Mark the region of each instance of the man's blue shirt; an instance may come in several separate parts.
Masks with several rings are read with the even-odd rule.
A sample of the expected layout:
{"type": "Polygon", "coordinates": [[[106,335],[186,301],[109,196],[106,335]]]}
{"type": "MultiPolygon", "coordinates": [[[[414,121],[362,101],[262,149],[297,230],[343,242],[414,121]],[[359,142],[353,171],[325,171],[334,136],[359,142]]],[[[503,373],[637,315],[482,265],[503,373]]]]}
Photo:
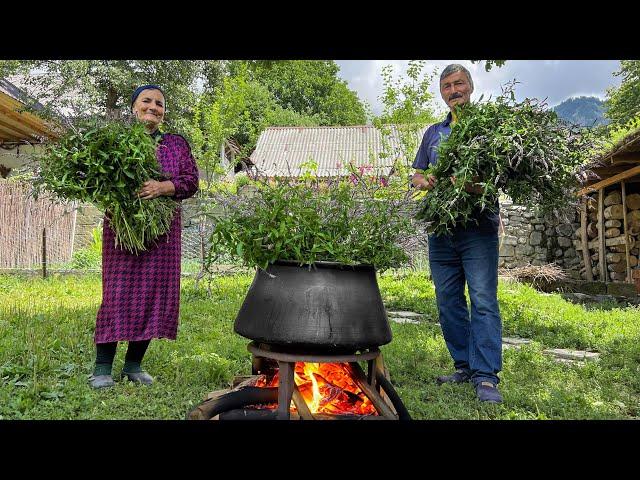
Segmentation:
{"type": "MultiPolygon", "coordinates": [[[[452,115],[450,111],[444,121],[432,125],[426,130],[412,166],[414,169],[425,170],[429,167],[435,165],[438,159],[438,155],[437,148],[441,141],[449,136],[451,132],[451,127],[452,115]]],[[[499,225],[499,205],[496,201],[495,210],[496,213],[485,210],[474,212],[473,217],[478,220],[478,226],[474,223],[469,223],[464,230],[470,231],[493,232],[497,232],[499,225]]],[[[462,227],[456,227],[457,229],[462,227]]]]}
{"type": "Polygon", "coordinates": [[[441,140],[447,138],[451,131],[452,115],[450,111],[446,118],[443,122],[435,123],[428,128],[423,136],[421,144],[417,152],[415,160],[412,166],[415,169],[425,170],[425,169],[436,164],[438,155],[437,152],[437,148],[441,140]]]}

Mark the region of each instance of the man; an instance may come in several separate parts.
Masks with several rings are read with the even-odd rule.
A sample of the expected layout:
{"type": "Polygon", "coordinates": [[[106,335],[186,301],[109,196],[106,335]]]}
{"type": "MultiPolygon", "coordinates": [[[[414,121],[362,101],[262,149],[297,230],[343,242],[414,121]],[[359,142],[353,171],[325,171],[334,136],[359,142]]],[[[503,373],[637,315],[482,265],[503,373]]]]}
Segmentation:
{"type": "MultiPolygon", "coordinates": [[[[497,297],[498,239],[499,214],[497,202],[493,210],[475,211],[474,216],[478,224],[472,223],[464,227],[458,224],[451,235],[429,235],[429,259],[432,276],[435,285],[437,302],[444,339],[454,362],[455,373],[436,378],[437,384],[473,382],[479,401],[498,403],[503,401],[497,386],[499,379],[497,375],[502,367],[502,329],[497,297]],[[471,316],[468,311],[465,293],[465,281],[468,286],[471,305],[471,316]]],[[[437,147],[442,138],[447,137],[455,120],[454,107],[468,102],[473,91],[473,81],[468,70],[463,65],[453,64],[445,68],[440,77],[440,93],[450,110],[445,121],[430,126],[425,133],[413,165],[416,170],[411,183],[420,190],[431,190],[437,180],[424,171],[437,162],[437,147]]],[[[479,185],[467,185],[468,192],[479,193],[479,185]]]]}

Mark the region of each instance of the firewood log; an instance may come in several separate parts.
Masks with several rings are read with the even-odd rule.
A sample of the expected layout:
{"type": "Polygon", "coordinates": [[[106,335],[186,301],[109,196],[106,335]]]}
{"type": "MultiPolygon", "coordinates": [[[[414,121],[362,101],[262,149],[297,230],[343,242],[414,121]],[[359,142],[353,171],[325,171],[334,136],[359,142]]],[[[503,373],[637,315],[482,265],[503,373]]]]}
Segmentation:
{"type": "Polygon", "coordinates": [[[604,205],[605,207],[622,203],[621,191],[615,191],[605,196],[604,201],[604,205]]]}
{"type": "Polygon", "coordinates": [[[639,225],[640,223],[640,210],[632,210],[627,213],[627,222],[628,226],[633,225],[639,225]]]}
{"type": "Polygon", "coordinates": [[[624,255],[620,253],[607,253],[606,256],[606,261],[609,263],[616,263],[620,262],[624,260],[624,255]]]}
{"type": "MultiPolygon", "coordinates": [[[[615,253],[624,253],[626,252],[626,248],[624,243],[623,241],[619,243],[618,244],[607,247],[609,250],[615,253]]],[[[637,244],[637,242],[634,237],[629,236],[629,250],[631,251],[637,244]]],[[[620,239],[624,239],[624,235],[619,237],[615,237],[620,239]]]]}
{"type": "Polygon", "coordinates": [[[634,267],[638,265],[638,257],[636,256],[630,255],[629,258],[629,263],[630,267],[634,267]]]}
{"type": "Polygon", "coordinates": [[[606,207],[604,210],[604,219],[620,219],[624,218],[624,213],[623,208],[621,204],[617,204],[606,207]]]}
{"type": "Polygon", "coordinates": [[[613,238],[619,236],[621,233],[620,229],[616,228],[610,228],[605,230],[605,238],[613,238]]]}
{"type": "Polygon", "coordinates": [[[604,224],[605,228],[619,228],[622,226],[622,222],[619,220],[606,220],[604,224]]]}
{"type": "Polygon", "coordinates": [[[633,225],[628,226],[628,234],[634,236],[638,236],[640,233],[640,225],[636,225],[632,224],[633,225]]]}
{"type": "Polygon", "coordinates": [[[607,269],[611,272],[622,272],[626,271],[626,261],[620,261],[622,262],[615,263],[611,263],[607,265],[607,269]]]}
{"type": "Polygon", "coordinates": [[[588,213],[588,220],[593,222],[597,222],[598,216],[597,210],[595,210],[588,213]]]}
{"type": "Polygon", "coordinates": [[[626,196],[626,205],[628,210],[635,210],[640,209],[640,194],[635,193],[626,196]]]}
{"type": "Polygon", "coordinates": [[[636,256],[640,256],[640,248],[630,248],[630,254],[636,256]]]}
{"type": "Polygon", "coordinates": [[[594,222],[590,222],[587,226],[587,236],[590,238],[596,238],[598,235],[597,224],[594,222]]]}
{"type": "Polygon", "coordinates": [[[617,272],[613,271],[615,272],[610,272],[609,276],[612,281],[624,281],[626,278],[626,272],[617,272]]]}
{"type": "Polygon", "coordinates": [[[591,260],[597,261],[599,258],[599,253],[597,252],[591,255],[591,260]]]}

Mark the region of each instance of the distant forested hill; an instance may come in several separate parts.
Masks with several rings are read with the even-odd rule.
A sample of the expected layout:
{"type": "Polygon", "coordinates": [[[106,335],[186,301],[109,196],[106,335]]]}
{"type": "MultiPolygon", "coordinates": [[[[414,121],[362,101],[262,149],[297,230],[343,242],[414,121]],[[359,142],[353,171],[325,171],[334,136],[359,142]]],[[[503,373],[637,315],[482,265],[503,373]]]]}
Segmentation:
{"type": "Polygon", "coordinates": [[[582,96],[568,99],[553,108],[559,117],[572,123],[587,126],[608,124],[608,120],[604,118],[604,109],[603,102],[596,97],[590,97],[582,96]]]}

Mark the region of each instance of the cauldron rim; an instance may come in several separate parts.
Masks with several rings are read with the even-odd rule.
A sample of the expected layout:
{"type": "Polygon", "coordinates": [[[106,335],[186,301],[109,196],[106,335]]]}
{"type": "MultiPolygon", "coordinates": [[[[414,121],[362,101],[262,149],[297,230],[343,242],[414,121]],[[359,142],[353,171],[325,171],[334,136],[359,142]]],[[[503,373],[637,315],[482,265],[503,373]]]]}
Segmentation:
{"type": "Polygon", "coordinates": [[[370,264],[348,264],[331,261],[317,261],[311,264],[300,264],[300,262],[295,260],[277,260],[267,266],[269,267],[273,265],[282,266],[290,266],[302,268],[312,268],[310,267],[320,268],[348,270],[368,270],[375,269],[375,266],[370,264]]]}

